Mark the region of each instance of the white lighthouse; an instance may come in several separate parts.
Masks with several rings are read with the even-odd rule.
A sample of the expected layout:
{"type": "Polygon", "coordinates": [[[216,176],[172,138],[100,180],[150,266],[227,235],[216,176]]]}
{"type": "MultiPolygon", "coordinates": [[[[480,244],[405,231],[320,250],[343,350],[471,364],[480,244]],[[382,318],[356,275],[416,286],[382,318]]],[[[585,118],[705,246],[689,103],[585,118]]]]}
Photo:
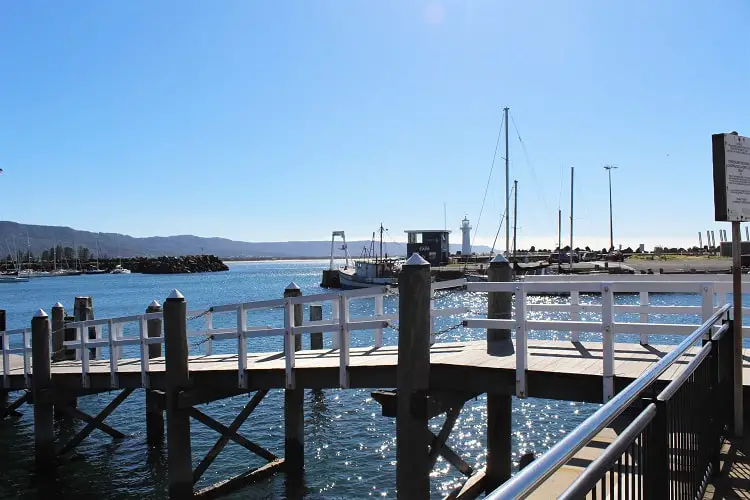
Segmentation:
{"type": "Polygon", "coordinates": [[[471,251],[471,243],[470,232],[472,228],[468,219],[465,217],[460,228],[462,232],[462,256],[470,256],[472,252],[471,251]]]}

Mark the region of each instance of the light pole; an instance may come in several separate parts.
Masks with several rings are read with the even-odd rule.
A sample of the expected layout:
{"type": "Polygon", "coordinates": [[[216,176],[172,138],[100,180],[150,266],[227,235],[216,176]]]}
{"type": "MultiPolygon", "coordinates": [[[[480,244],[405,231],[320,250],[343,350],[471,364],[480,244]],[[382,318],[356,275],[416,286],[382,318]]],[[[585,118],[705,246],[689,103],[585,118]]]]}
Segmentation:
{"type": "Polygon", "coordinates": [[[609,189],[609,201],[610,223],[610,251],[614,251],[613,234],[613,221],[612,198],[612,191],[611,174],[611,170],[619,167],[607,164],[602,167],[608,171],[609,189]]]}

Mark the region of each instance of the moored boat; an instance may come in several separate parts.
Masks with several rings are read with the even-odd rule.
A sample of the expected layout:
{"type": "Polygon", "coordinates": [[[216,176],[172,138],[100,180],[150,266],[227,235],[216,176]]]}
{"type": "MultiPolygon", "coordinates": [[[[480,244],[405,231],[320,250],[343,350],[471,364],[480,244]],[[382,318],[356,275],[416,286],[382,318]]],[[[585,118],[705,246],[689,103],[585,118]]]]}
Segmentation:
{"type": "Polygon", "coordinates": [[[115,266],[115,268],[109,273],[114,274],[129,274],[131,273],[130,269],[124,268],[119,264],[115,266]]]}
{"type": "MultiPolygon", "coordinates": [[[[379,254],[375,256],[375,243],[374,232],[370,250],[365,249],[363,258],[353,259],[354,264],[353,268],[349,266],[348,257],[346,266],[338,270],[340,289],[351,289],[381,286],[397,287],[397,278],[403,259],[383,257],[383,243],[382,238],[385,230],[381,222],[379,230],[380,234],[380,249],[379,254]]],[[[330,261],[333,262],[333,253],[330,261]]]]}

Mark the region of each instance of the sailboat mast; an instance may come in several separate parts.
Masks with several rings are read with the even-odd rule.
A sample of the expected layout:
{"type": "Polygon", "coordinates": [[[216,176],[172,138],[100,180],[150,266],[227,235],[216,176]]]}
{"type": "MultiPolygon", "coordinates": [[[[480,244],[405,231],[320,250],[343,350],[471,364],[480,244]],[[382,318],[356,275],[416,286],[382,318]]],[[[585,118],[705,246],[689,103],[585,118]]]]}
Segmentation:
{"type": "Polygon", "coordinates": [[[571,272],[573,267],[573,231],[574,213],[573,209],[574,205],[574,168],[575,167],[571,166],[571,170],[570,207],[570,250],[569,254],[570,262],[570,266],[571,272]]]}
{"type": "Polygon", "coordinates": [[[561,259],[560,261],[561,253],[561,245],[562,223],[562,215],[561,209],[558,209],[558,240],[557,251],[558,273],[561,265],[561,259]]]}
{"type": "Polygon", "coordinates": [[[513,257],[514,263],[516,258],[517,244],[517,201],[518,191],[517,187],[518,181],[514,179],[514,211],[513,234],[513,257]]]}
{"type": "Polygon", "coordinates": [[[505,135],[505,192],[506,236],[506,249],[505,256],[509,255],[510,247],[510,228],[507,222],[509,213],[509,169],[509,127],[508,116],[509,108],[505,106],[504,111],[505,135]]]}
{"type": "Polygon", "coordinates": [[[380,230],[380,250],[379,248],[380,256],[381,261],[383,258],[383,235],[384,229],[381,221],[380,230]]]}

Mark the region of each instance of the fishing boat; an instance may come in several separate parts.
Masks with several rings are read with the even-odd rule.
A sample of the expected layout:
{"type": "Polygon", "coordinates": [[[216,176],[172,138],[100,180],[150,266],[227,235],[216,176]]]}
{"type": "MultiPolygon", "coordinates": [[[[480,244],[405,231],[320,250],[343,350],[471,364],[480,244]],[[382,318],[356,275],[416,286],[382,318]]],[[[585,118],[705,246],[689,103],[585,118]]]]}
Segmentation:
{"type": "Polygon", "coordinates": [[[376,256],[374,250],[375,241],[374,234],[370,249],[364,252],[362,257],[353,259],[354,267],[349,266],[348,258],[346,266],[338,270],[341,289],[353,289],[380,286],[397,286],[397,277],[404,259],[396,258],[389,258],[383,255],[383,243],[382,239],[384,230],[381,222],[380,229],[380,252],[376,256]]]}

